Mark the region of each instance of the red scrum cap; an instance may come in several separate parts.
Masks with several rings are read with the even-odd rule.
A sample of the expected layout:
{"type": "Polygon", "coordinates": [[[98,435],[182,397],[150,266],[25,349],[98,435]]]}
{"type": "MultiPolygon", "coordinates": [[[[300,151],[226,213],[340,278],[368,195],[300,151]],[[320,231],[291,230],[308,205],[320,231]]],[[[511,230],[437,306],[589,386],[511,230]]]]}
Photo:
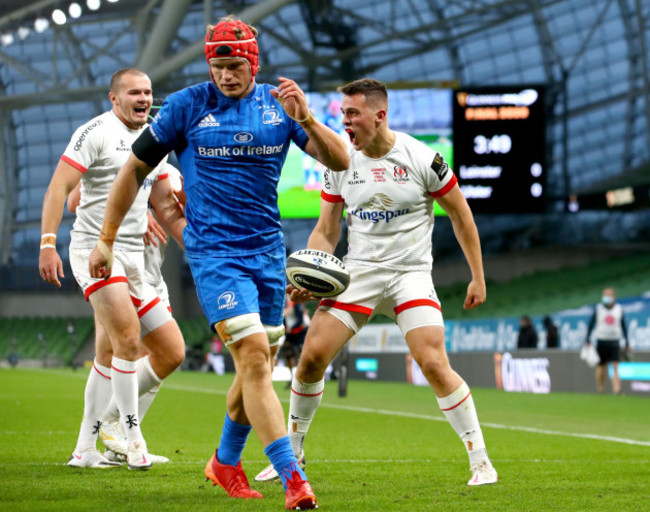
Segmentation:
{"type": "Polygon", "coordinates": [[[242,58],[248,60],[253,78],[257,72],[259,67],[259,51],[256,37],[257,33],[256,29],[238,20],[232,19],[221,20],[217,25],[208,28],[204,50],[208,64],[212,59],[235,58],[242,58]]]}

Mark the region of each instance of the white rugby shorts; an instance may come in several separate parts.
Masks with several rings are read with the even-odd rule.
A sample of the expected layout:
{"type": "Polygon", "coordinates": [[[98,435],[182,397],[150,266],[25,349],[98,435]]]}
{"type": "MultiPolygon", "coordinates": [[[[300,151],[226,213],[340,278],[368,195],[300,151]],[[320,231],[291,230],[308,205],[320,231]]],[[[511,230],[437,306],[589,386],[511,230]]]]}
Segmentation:
{"type": "Polygon", "coordinates": [[[88,265],[92,249],[77,249],[70,247],[69,252],[70,263],[74,277],[81,288],[86,300],[95,291],[107,285],[122,282],[127,283],[132,302],[136,308],[141,324],[141,333],[142,337],[172,319],[171,312],[168,308],[168,302],[161,300],[156,289],[143,281],[144,271],[144,258],[142,252],[136,252],[114,251],[114,261],[111,276],[108,280],[94,278],[90,276],[88,265]]]}
{"type": "Polygon", "coordinates": [[[434,288],[430,272],[395,270],[353,263],[346,263],[346,267],[350,273],[350,285],[343,293],[330,299],[322,299],[318,308],[333,315],[356,333],[376,314],[383,314],[394,320],[404,335],[412,329],[425,326],[444,326],[440,303],[434,288]]]}

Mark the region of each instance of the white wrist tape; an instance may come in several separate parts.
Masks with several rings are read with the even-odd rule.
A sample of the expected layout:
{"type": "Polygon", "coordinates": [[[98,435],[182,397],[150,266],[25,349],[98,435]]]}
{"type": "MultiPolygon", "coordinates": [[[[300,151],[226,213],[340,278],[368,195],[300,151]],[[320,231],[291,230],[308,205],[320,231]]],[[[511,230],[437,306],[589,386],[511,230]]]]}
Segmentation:
{"type": "Polygon", "coordinates": [[[106,243],[101,240],[99,240],[96,247],[104,257],[106,260],[106,268],[108,269],[112,268],[114,257],[113,250],[106,243]]]}

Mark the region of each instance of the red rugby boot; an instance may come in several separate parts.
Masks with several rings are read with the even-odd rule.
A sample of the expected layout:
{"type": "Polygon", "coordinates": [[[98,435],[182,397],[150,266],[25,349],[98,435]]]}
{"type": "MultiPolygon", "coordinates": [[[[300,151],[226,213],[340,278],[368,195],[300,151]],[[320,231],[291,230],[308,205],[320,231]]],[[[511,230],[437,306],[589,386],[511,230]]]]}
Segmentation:
{"type": "Polygon", "coordinates": [[[241,461],[235,466],[220,464],[217,458],[217,451],[208,462],[205,469],[206,480],[212,480],[214,486],[219,485],[227,492],[230,497],[247,499],[256,498],[258,499],[263,497],[261,493],[250,488],[248,480],[241,466],[241,461]]]}
{"type": "Polygon", "coordinates": [[[291,510],[298,510],[317,509],[318,507],[316,497],[308,481],[302,479],[298,471],[294,471],[291,476],[291,479],[287,480],[286,499],[286,509],[291,510]]]}

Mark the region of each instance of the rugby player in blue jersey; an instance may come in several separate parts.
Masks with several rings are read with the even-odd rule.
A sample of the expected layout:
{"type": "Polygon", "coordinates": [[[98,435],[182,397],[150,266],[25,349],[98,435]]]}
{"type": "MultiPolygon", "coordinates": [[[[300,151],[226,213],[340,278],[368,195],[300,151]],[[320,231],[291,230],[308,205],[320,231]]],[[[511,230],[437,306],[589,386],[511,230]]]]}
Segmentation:
{"type": "Polygon", "coordinates": [[[274,467],[278,468],[286,491],[286,508],[316,508],[316,498],[292,450],[284,422],[282,407],[272,386],[271,375],[272,356],[283,333],[283,311],[285,291],[285,251],[277,199],[277,187],[281,170],[291,141],[333,171],[345,170],[349,164],[349,156],[343,139],[312,116],[303,92],[294,81],[280,77],[278,87],[254,82],[258,66],[257,30],[229,16],[207,30],[205,48],[211,80],[169,95],[150,128],[134,144],[129,159],[117,176],[108,200],[101,236],[89,262],[91,275],[110,276],[113,239],[144,178],[169,151],[175,150],[181,165],[187,199],[184,243],[201,305],[210,324],[231,351],[237,374],[227,396],[227,412],[219,447],[206,466],[206,477],[223,487],[231,497],[262,498],[261,493],[251,489],[241,466],[241,454],[252,425],[274,467]]]}

